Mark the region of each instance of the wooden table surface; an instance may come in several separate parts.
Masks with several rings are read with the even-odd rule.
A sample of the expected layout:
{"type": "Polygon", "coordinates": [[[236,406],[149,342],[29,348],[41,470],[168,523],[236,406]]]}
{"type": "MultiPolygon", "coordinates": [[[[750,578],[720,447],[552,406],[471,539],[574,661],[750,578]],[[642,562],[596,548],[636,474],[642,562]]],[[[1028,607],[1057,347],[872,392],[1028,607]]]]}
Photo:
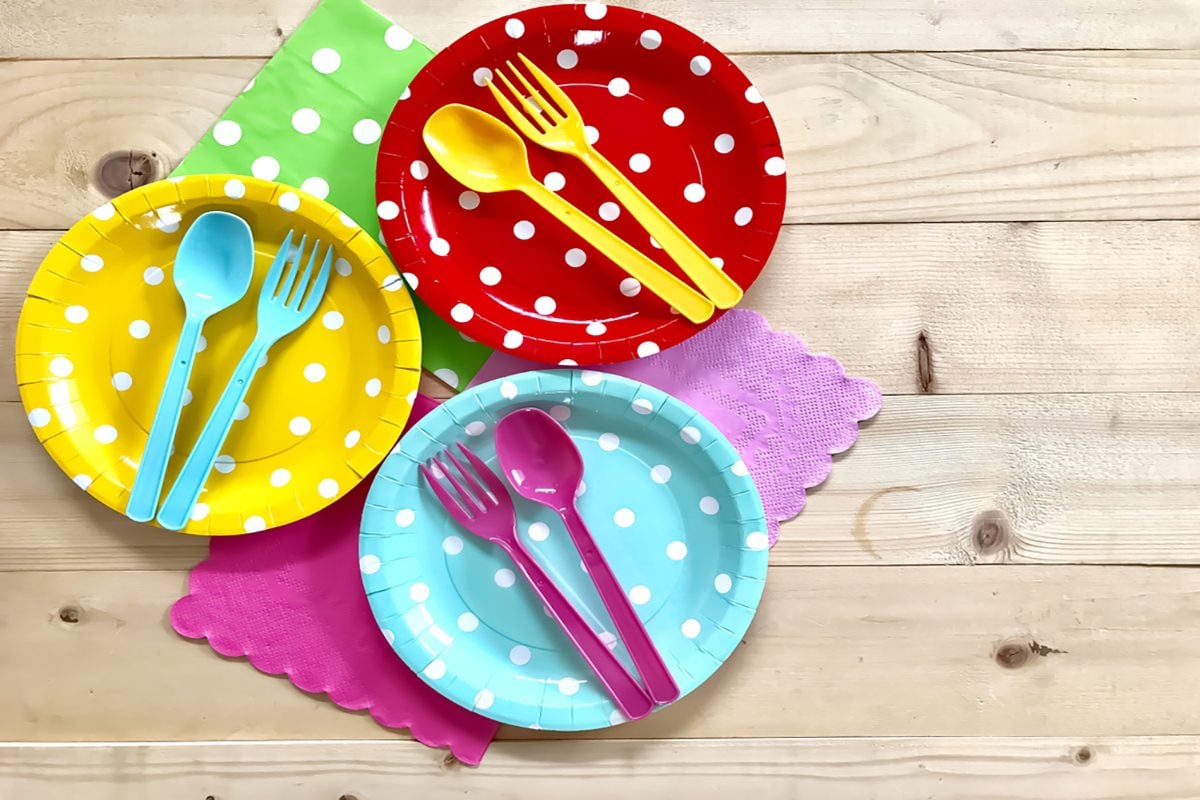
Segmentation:
{"type": "MultiPolygon", "coordinates": [[[[1200,0],[642,0],[635,5],[682,22],[731,54],[765,94],[779,125],[790,170],[788,226],[748,305],[884,388],[886,404],[774,549],[765,600],[745,645],[696,695],[648,720],[589,736],[552,737],[507,729],[477,770],[172,633],[165,616],[207,543],[133,525],[86,498],[53,466],[26,425],[10,365],[0,373],[0,741],[0,798],[372,799],[402,796],[605,797],[984,798],[1179,798],[1200,796],[1200,135],[1200,0]]],[[[0,5],[0,350],[10,354],[22,295],[37,265],[61,230],[109,196],[168,172],[308,11],[311,0],[5,0],[0,5]]],[[[526,0],[377,0],[376,5],[434,47],[526,0]]]]}

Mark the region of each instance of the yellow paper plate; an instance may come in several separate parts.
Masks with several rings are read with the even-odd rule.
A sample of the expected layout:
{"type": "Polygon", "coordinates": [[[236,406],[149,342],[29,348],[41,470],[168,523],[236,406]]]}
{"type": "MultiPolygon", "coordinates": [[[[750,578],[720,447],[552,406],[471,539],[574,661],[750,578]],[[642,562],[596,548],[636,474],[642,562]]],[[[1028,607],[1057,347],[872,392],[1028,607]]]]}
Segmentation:
{"type": "Polygon", "coordinates": [[[154,183],[125,194],[79,221],[56,243],[33,278],[20,317],[16,339],[16,369],[22,400],[36,435],[59,466],[83,489],[112,509],[123,513],[184,318],[184,306],[171,281],[173,261],[182,235],[200,213],[225,210],[245,218],[255,235],[255,279],[242,301],[210,319],[205,326],[164,489],[164,496],[256,329],[256,308],[261,281],[288,230],[334,245],[336,270],[320,307],[306,325],[274,346],[255,380],[184,532],[228,536],[278,526],[303,518],[347,493],[382,460],[397,440],[410,413],[420,375],[420,336],[415,310],[403,281],[378,243],[332,205],[291,187],[245,176],[199,175],[154,183]]]}

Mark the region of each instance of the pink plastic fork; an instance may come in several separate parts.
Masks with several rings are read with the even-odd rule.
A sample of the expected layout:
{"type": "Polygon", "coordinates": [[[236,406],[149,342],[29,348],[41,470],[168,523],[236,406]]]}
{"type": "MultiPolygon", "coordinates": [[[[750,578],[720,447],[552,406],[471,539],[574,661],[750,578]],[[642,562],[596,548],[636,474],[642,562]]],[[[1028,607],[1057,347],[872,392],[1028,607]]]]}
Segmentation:
{"type": "Polygon", "coordinates": [[[452,518],[468,531],[501,547],[520,570],[592,670],[606,688],[623,714],[630,720],[640,719],[650,713],[654,705],[645,691],[527,551],[517,535],[516,514],[512,500],[501,480],[481,459],[459,442],[459,449],[474,469],[478,479],[457,460],[449,448],[442,455],[458,471],[462,484],[437,456],[430,461],[454,490],[454,496],[438,479],[434,471],[421,464],[420,469],[430,487],[452,518]]]}

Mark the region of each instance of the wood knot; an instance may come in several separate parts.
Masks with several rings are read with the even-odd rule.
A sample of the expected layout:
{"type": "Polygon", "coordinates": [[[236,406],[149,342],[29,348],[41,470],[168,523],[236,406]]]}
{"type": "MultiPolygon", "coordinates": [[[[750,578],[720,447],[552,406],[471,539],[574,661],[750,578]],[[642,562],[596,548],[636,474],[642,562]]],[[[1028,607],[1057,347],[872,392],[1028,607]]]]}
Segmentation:
{"type": "Polygon", "coordinates": [[[93,183],[99,191],[107,197],[112,198],[139,187],[160,179],[165,175],[166,169],[156,153],[141,151],[129,150],[108,153],[98,161],[93,171],[93,183]]]}
{"type": "Polygon", "coordinates": [[[453,769],[459,766],[462,763],[451,753],[446,753],[441,760],[442,769],[453,769]]]}
{"type": "Polygon", "coordinates": [[[1093,754],[1089,747],[1084,746],[1077,749],[1072,756],[1075,763],[1082,765],[1087,765],[1092,761],[1093,754]]]}
{"type": "Polygon", "coordinates": [[[214,796],[212,795],[207,795],[205,798],[205,800],[216,800],[214,796]]]}
{"type": "Polygon", "coordinates": [[[918,388],[921,393],[933,393],[935,382],[932,359],[932,352],[927,333],[923,330],[918,333],[916,344],[916,353],[918,388]]]}
{"type": "Polygon", "coordinates": [[[82,611],[78,607],[72,606],[65,606],[58,611],[58,617],[61,622],[68,624],[76,624],[80,622],[82,615],[82,611]]]}
{"type": "Polygon", "coordinates": [[[983,555],[987,555],[1003,551],[1008,547],[1012,537],[1011,528],[1007,520],[999,510],[989,510],[978,515],[972,523],[970,540],[976,552],[983,555]]]}
{"type": "Polygon", "coordinates": [[[995,650],[994,659],[1001,667],[1008,669],[1016,669],[1021,667],[1029,661],[1032,651],[1026,642],[1002,642],[995,650]]]}
{"type": "Polygon", "coordinates": [[[347,793],[340,796],[338,800],[358,800],[357,795],[347,793]]]}

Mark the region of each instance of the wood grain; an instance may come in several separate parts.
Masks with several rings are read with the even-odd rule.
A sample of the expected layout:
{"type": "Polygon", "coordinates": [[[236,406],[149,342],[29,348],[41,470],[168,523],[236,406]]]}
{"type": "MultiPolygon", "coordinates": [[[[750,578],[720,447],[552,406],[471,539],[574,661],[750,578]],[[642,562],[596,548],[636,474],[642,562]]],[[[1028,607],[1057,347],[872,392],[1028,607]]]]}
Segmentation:
{"type": "MultiPolygon", "coordinates": [[[[685,700],[634,724],[580,738],[648,738],[890,736],[1125,736],[1157,733],[1200,734],[1200,651],[1191,635],[1200,588],[1200,570],[1139,567],[986,567],[804,568],[775,565],[751,633],[721,671],[685,700]]],[[[244,662],[216,657],[204,643],[184,643],[167,627],[167,608],[184,588],[183,572],[93,572],[11,573],[0,582],[0,619],[9,645],[0,654],[0,741],[53,741],[396,738],[360,713],[344,713],[321,698],[301,693],[281,678],[265,678],[244,662]]],[[[513,729],[505,737],[563,738],[513,729]]]]}
{"type": "MultiPolygon", "coordinates": [[[[839,457],[827,483],[810,492],[806,511],[782,528],[781,540],[771,556],[775,565],[837,565],[1015,563],[1108,564],[1112,563],[1199,564],[1200,555],[1200,394],[1114,394],[888,398],[878,419],[868,424],[848,457],[839,457]]],[[[0,503],[0,573],[29,570],[129,569],[185,569],[207,555],[207,541],[134,524],[84,495],[42,452],[16,403],[0,404],[0,503]]]]}
{"type": "Polygon", "coordinates": [[[627,796],[634,780],[638,797],[685,796],[694,800],[723,800],[736,795],[843,800],[944,797],[960,800],[1044,800],[1126,800],[1133,797],[1184,798],[1200,794],[1200,736],[1053,738],[1048,737],[775,739],[495,743],[479,769],[465,768],[444,754],[409,742],[342,741],[36,746],[0,747],[0,781],[17,797],[41,800],[144,800],[211,796],[222,800],[380,798],[393,796],[398,785],[420,786],[423,800],[469,796],[559,800],[566,794],[582,800],[627,796]]]}
{"type": "MultiPolygon", "coordinates": [[[[1200,82],[1200,53],[1147,51],[741,56],[737,60],[761,88],[775,114],[789,164],[789,222],[844,222],[1194,218],[1200,215],[1200,95],[1191,90],[1200,82]]],[[[119,159],[102,182],[96,174],[106,156],[138,154],[141,171],[162,175],[183,156],[260,66],[260,60],[0,61],[0,105],[8,112],[0,123],[0,164],[7,177],[0,189],[0,228],[64,228],[106,198],[98,187],[121,188],[119,159]]]]}
{"type": "MultiPolygon", "coordinates": [[[[622,3],[665,17],[687,27],[727,52],[815,52],[1145,48],[1172,49],[1200,47],[1200,5],[1194,0],[1065,0],[1055,3],[1020,0],[999,4],[985,0],[964,0],[951,4],[930,0],[835,0],[799,7],[791,0],[641,0],[622,3]]],[[[74,58],[172,56],[264,56],[272,53],[308,13],[312,0],[211,0],[202,7],[172,5],[166,14],[162,4],[120,0],[72,5],[48,4],[39,0],[9,0],[0,9],[0,57],[37,58],[74,58]]],[[[415,0],[374,0],[372,5],[437,49],[481,23],[514,10],[543,4],[538,0],[452,0],[436,4],[415,0]]]]}

